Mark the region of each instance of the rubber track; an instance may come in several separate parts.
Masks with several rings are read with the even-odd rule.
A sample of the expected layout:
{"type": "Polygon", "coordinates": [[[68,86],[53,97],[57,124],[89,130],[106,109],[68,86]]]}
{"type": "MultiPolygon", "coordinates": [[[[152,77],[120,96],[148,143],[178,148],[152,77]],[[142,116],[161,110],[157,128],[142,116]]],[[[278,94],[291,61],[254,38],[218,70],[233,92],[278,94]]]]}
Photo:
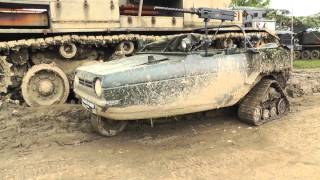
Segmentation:
{"type": "MultiPolygon", "coordinates": [[[[282,96],[286,101],[289,108],[289,102],[286,96],[277,81],[268,79],[262,79],[255,87],[251,89],[251,90],[246,96],[239,106],[238,115],[240,119],[241,120],[249,124],[256,125],[253,118],[255,109],[255,107],[259,106],[263,99],[266,95],[270,86],[275,83],[276,87],[275,88],[280,92],[282,96]]],[[[280,118],[283,115],[272,118],[271,118],[264,121],[260,124],[262,124],[272,120],[280,118]]]]}

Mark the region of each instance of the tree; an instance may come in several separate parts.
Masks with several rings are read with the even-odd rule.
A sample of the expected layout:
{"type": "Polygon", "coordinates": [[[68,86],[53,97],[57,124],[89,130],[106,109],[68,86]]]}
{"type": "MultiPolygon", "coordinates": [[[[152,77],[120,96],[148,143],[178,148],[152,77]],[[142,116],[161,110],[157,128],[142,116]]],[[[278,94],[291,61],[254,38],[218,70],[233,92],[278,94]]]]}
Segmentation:
{"type": "Polygon", "coordinates": [[[270,3],[270,0],[232,0],[232,5],[239,6],[243,6],[258,7],[269,7],[270,3]]]}

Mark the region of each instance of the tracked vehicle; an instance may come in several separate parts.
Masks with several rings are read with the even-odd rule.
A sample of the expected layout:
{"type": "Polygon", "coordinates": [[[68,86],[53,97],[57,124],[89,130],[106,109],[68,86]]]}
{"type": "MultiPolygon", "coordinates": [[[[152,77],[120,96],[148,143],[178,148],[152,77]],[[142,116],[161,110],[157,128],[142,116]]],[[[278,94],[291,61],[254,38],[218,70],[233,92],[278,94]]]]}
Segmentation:
{"type": "MultiPolygon", "coordinates": [[[[210,8],[225,8],[230,4],[230,0],[164,0],[57,0],[0,0],[0,94],[10,92],[14,98],[23,98],[27,104],[31,106],[48,105],[66,102],[71,91],[75,68],[83,64],[99,61],[107,61],[111,58],[118,57],[113,55],[116,50],[127,56],[132,55],[140,45],[157,40],[167,35],[190,32],[202,26],[202,20],[194,15],[159,11],[152,7],[159,5],[180,8],[189,8],[203,6],[210,8]]],[[[231,24],[241,24],[241,13],[238,12],[231,24]]],[[[220,23],[220,21],[211,21],[211,25],[220,23]]]]}
{"type": "MultiPolygon", "coordinates": [[[[123,130],[129,120],[150,119],[156,120],[158,118],[180,115],[239,105],[238,114],[241,120],[254,125],[259,125],[285,115],[289,110],[289,103],[283,91],[286,85],[291,69],[291,63],[288,50],[276,43],[278,38],[267,33],[262,39],[260,33],[255,34],[238,26],[221,25],[218,27],[204,28],[205,33],[189,33],[173,36],[148,44],[136,55],[115,61],[92,65],[79,67],[75,77],[74,90],[78,97],[82,99],[82,105],[92,113],[91,122],[97,132],[105,136],[114,136],[123,130]],[[229,37],[229,43],[227,47],[221,46],[219,39],[224,37],[229,37]],[[229,29],[219,33],[220,29],[229,29]]],[[[227,21],[233,15],[215,10],[202,13],[201,9],[190,12],[199,12],[199,16],[205,16],[205,23],[211,18],[220,18],[227,21]]],[[[186,13],[188,10],[180,10],[186,13]]]]}

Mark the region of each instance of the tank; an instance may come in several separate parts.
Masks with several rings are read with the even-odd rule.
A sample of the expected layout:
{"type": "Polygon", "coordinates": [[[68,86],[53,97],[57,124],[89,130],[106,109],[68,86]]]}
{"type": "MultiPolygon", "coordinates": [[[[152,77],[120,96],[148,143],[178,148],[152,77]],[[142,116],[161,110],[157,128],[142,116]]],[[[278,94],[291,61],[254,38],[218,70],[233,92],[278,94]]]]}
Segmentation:
{"type": "Polygon", "coordinates": [[[277,31],[277,34],[280,40],[280,43],[284,46],[288,47],[289,49],[293,49],[294,54],[293,58],[294,60],[301,59],[301,53],[303,49],[303,46],[299,44],[299,40],[297,38],[297,34],[291,31],[277,31]]]}
{"type": "Polygon", "coordinates": [[[295,51],[296,55],[296,59],[320,59],[320,32],[316,30],[309,29],[301,32],[300,32],[296,35],[296,39],[301,47],[302,47],[301,50],[297,51],[295,51]]]}
{"type": "Polygon", "coordinates": [[[240,120],[253,125],[259,125],[281,117],[289,112],[289,102],[283,90],[289,77],[292,65],[290,60],[289,51],[277,43],[277,37],[265,32],[262,45],[260,40],[253,41],[262,34],[239,28],[238,30],[227,26],[211,29],[207,29],[208,35],[201,33],[187,33],[168,37],[147,45],[135,55],[114,61],[79,67],[76,71],[74,87],[75,92],[82,101],[82,105],[91,113],[91,122],[96,131],[104,136],[113,136],[121,132],[130,120],[152,119],[154,122],[160,118],[188,114],[238,105],[238,115],[240,120]],[[220,45],[225,36],[229,38],[229,43],[226,47],[220,45]],[[229,29],[226,31],[219,31],[219,29],[229,29]]]}
{"type": "MultiPolygon", "coordinates": [[[[203,20],[194,15],[171,12],[155,11],[154,7],[159,5],[177,8],[194,8],[198,7],[217,8],[227,8],[231,1],[227,0],[146,0],[52,0],[1,0],[0,6],[0,93],[5,94],[10,93],[12,99],[22,99],[30,106],[38,106],[64,103],[73,95],[72,87],[74,76],[74,70],[80,65],[113,59],[134,54],[144,44],[160,39],[169,35],[190,32],[202,26],[203,20]]],[[[232,24],[241,24],[242,19],[240,10],[231,22],[225,22],[232,24]]],[[[220,24],[218,20],[210,21],[209,25],[220,24]]]]}

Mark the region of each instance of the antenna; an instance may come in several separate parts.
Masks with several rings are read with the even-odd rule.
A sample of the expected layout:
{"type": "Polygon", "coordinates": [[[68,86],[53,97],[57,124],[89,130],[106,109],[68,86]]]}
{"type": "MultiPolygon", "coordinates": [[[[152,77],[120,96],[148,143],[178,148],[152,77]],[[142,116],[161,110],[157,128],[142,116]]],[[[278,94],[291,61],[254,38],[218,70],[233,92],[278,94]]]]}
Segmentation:
{"type": "Polygon", "coordinates": [[[292,4],[291,17],[291,32],[292,30],[291,37],[291,47],[290,51],[291,57],[290,56],[291,65],[291,69],[293,69],[293,65],[294,51],[294,28],[293,30],[294,26],[294,14],[293,16],[294,8],[294,1],[292,1],[292,2],[291,6],[292,4]]]}

